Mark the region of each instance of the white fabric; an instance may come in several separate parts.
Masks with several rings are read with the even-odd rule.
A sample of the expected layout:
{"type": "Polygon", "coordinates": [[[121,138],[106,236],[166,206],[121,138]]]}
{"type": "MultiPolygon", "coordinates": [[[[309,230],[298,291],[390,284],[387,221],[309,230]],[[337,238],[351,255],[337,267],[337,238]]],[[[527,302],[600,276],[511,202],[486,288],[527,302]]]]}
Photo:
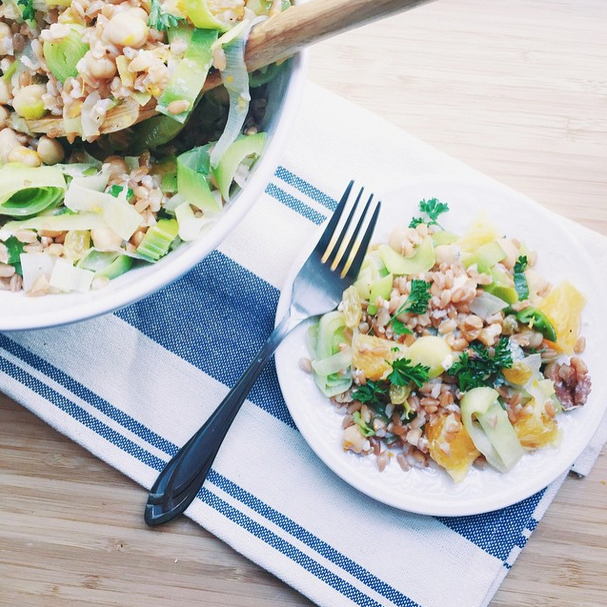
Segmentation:
{"type": "MultiPolygon", "coordinates": [[[[118,313],[63,328],[0,335],[0,388],[46,421],[148,489],[164,464],[211,412],[252,357],[271,328],[278,292],[294,259],[318,228],[310,218],[329,215],[323,196],[338,197],[343,184],[353,177],[373,190],[386,191],[401,184],[405,178],[426,175],[455,175],[485,183],[488,178],[399,130],[374,115],[311,84],[307,87],[301,117],[275,178],[251,212],[213,254],[182,279],[161,292],[118,313]]],[[[440,607],[486,606],[562,483],[562,477],[543,492],[503,511],[459,519],[441,519],[408,514],[378,503],[352,489],[324,467],[292,425],[279,392],[272,367],[261,378],[234,423],[201,494],[186,514],[321,606],[366,605],[440,607]]],[[[607,437],[607,423],[603,423],[592,443],[574,468],[578,473],[587,474],[607,437]]],[[[570,222],[570,225],[604,268],[607,240],[570,222]]]]}

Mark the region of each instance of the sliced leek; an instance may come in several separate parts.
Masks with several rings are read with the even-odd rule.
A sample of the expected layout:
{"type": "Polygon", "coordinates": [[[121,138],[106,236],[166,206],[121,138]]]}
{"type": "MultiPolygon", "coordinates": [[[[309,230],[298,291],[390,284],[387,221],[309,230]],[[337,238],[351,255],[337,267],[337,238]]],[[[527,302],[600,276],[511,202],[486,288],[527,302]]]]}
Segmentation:
{"type": "Polygon", "coordinates": [[[14,217],[26,217],[38,214],[42,211],[59,203],[65,193],[67,185],[61,169],[55,166],[51,167],[43,166],[35,168],[19,164],[9,163],[0,168],[0,215],[6,215],[14,217]]]}

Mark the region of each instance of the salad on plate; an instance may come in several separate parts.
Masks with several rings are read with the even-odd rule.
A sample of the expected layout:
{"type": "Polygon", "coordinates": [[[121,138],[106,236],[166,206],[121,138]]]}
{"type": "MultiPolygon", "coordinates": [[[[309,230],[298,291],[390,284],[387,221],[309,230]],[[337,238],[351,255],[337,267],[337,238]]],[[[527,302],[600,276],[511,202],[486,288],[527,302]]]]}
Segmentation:
{"type": "Polygon", "coordinates": [[[560,417],[586,404],[592,384],[583,356],[586,339],[579,333],[585,298],[568,279],[552,285],[536,268],[537,254],[515,235],[505,235],[482,212],[462,234],[447,230],[449,205],[435,198],[419,202],[419,214],[407,225],[393,229],[388,242],[370,246],[356,283],[345,291],[338,310],[325,315],[306,334],[310,357],[300,362],[312,374],[319,389],[343,415],[341,446],[354,457],[374,457],[381,472],[388,464],[405,470],[438,466],[460,484],[472,468],[489,466],[502,473],[509,473],[527,452],[558,446],[561,439],[560,417]]]}
{"type": "Polygon", "coordinates": [[[267,136],[261,127],[267,105],[266,84],[282,69],[276,65],[248,74],[244,59],[245,44],[251,28],[260,20],[291,5],[284,0],[9,0],[0,5],[0,289],[35,295],[87,291],[100,288],[135,265],[155,263],[181,243],[194,241],[220,214],[236,188],[243,185],[266,144],[267,136]],[[202,94],[206,81],[219,73],[222,85],[202,94]]]}

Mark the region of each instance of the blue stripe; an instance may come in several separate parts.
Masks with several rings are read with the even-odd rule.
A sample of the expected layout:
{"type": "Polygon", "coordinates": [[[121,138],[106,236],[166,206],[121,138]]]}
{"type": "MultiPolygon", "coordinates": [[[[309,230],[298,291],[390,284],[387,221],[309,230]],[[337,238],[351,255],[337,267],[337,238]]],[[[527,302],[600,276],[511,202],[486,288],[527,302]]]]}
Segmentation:
{"type": "Polygon", "coordinates": [[[177,447],[130,416],[120,409],[112,405],[94,392],[44,359],[9,338],[5,334],[0,334],[0,347],[42,373],[84,401],[134,434],[158,449],[172,456],[177,452],[177,447]]]}
{"type": "Polygon", "coordinates": [[[0,371],[5,373],[48,401],[83,425],[128,454],[152,468],[160,472],[166,464],[160,459],[111,428],[93,416],[82,408],[41,381],[5,358],[0,355],[0,371]]]}
{"type": "Polygon", "coordinates": [[[239,501],[244,504],[308,546],[313,547],[315,551],[331,562],[337,565],[372,589],[400,607],[420,607],[419,605],[397,590],[371,573],[295,522],[281,513],[275,510],[236,484],[214,470],[213,469],[207,478],[211,482],[239,501]]]}
{"type": "MultiPolygon", "coordinates": [[[[214,484],[271,521],[368,586],[400,606],[407,607],[419,607],[418,605],[399,592],[293,521],[212,469],[207,480],[214,484]]],[[[178,446],[165,439],[158,440],[158,435],[103,399],[80,383],[56,367],[0,333],[0,346],[13,355],[52,379],[144,440],[171,456],[177,452],[178,446]]],[[[104,438],[116,444],[112,437],[120,436],[120,442],[126,444],[128,448],[121,446],[123,450],[133,455],[133,450],[138,447],[91,416],[86,414],[91,420],[95,420],[95,431],[104,438]]],[[[63,397],[63,402],[69,403],[69,409],[60,407],[74,418],[79,419],[79,407],[63,397]]],[[[156,457],[151,467],[159,471],[164,467],[164,463],[156,457]]],[[[59,394],[49,388],[51,394],[59,394]]],[[[55,401],[45,396],[51,402],[55,401]]],[[[40,382],[38,385],[47,385],[40,382]]]]}
{"type": "Polygon", "coordinates": [[[318,212],[300,200],[289,194],[275,185],[274,183],[270,183],[266,189],[266,193],[274,198],[289,208],[295,211],[315,224],[318,225],[322,224],[326,218],[326,216],[318,212]]]}
{"type": "Polygon", "coordinates": [[[260,525],[207,490],[203,488],[198,496],[231,521],[236,523],[248,531],[253,535],[298,564],[303,568],[340,593],[362,607],[382,607],[377,602],[335,574],[265,527],[260,525]]]}
{"type": "Polygon", "coordinates": [[[282,180],[310,198],[321,204],[333,212],[338,204],[336,200],[330,197],[323,192],[312,185],[308,182],[289,171],[285,167],[279,166],[275,173],[276,177],[282,180]]]}
{"type": "MultiPolygon", "coordinates": [[[[227,386],[233,386],[256,355],[273,329],[275,312],[279,295],[278,290],[219,251],[213,251],[188,273],[173,283],[151,296],[117,312],[117,316],[166,349],[227,386]]],[[[272,361],[262,374],[249,394],[250,400],[289,426],[295,428],[279,387],[274,364],[272,361]]]]}
{"type": "MultiPolygon", "coordinates": [[[[213,508],[293,561],[345,596],[363,607],[381,607],[378,603],[285,540],[229,505],[203,487],[198,496],[213,508]]],[[[0,370],[33,391],[118,448],[155,470],[160,471],[165,466],[164,462],[91,415],[78,405],[10,361],[0,355],[0,370]]]]}
{"type": "Polygon", "coordinates": [[[505,563],[513,547],[518,546],[522,548],[527,540],[523,534],[533,520],[532,514],[544,493],[545,489],[518,503],[500,510],[479,515],[454,518],[442,517],[437,517],[441,522],[487,552],[505,563]]]}

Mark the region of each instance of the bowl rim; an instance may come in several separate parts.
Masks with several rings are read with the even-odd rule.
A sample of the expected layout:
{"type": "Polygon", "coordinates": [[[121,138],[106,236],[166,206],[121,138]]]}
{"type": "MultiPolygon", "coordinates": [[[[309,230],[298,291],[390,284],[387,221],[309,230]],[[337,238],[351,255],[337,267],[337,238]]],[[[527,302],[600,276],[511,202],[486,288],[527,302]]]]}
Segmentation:
{"type": "MultiPolygon", "coordinates": [[[[12,331],[48,328],[70,324],[113,312],[140,300],[173,282],[190,270],[222,242],[227,235],[243,218],[264,191],[278,165],[281,154],[290,135],[303,98],[308,62],[308,52],[305,48],[292,58],[292,66],[280,109],[280,113],[273,129],[269,145],[257,164],[243,191],[243,196],[239,195],[238,200],[223,211],[218,220],[203,237],[194,242],[167,264],[154,265],[155,271],[141,280],[137,280],[103,296],[103,290],[98,291],[99,296],[86,298],[90,293],[82,294],[82,302],[74,303],[74,298],[80,298],[80,294],[45,295],[44,298],[71,298],[65,307],[54,306],[50,309],[12,316],[8,314],[0,314],[0,331],[12,331]]],[[[9,297],[26,297],[25,294],[10,294],[9,297]]]]}

